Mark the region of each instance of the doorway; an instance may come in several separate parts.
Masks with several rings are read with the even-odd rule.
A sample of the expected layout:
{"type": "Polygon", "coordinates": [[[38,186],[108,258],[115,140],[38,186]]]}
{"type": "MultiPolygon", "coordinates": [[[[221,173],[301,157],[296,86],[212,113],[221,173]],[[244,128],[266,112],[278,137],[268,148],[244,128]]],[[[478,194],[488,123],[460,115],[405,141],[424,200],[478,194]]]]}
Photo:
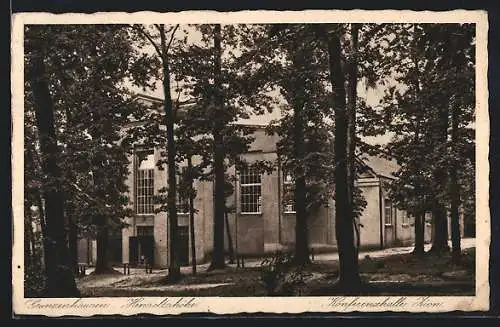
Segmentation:
{"type": "Polygon", "coordinates": [[[137,226],[137,236],[129,237],[129,262],[131,266],[138,267],[144,267],[147,263],[150,265],[154,265],[154,226],[137,226]]]}

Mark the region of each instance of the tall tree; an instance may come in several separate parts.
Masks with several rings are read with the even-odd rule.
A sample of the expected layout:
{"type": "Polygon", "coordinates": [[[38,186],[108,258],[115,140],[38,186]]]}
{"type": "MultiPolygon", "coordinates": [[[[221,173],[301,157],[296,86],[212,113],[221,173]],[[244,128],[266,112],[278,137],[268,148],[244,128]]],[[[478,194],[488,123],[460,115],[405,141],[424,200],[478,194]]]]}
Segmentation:
{"type": "Polygon", "coordinates": [[[473,173],[463,168],[468,166],[468,162],[473,162],[474,145],[471,126],[473,120],[474,108],[474,29],[470,24],[453,24],[449,25],[431,25],[428,29],[429,39],[438,45],[437,47],[429,47],[429,55],[435,64],[434,68],[438,77],[431,82],[435,89],[439,87],[447,91],[446,96],[436,96],[436,101],[448,109],[449,123],[447,127],[446,147],[436,156],[442,157],[441,166],[448,172],[448,181],[447,186],[440,189],[440,195],[444,202],[449,203],[448,207],[450,212],[452,248],[453,260],[458,261],[461,255],[460,238],[460,208],[464,202],[461,198],[462,189],[466,188],[459,176],[473,173]]]}
{"type": "Polygon", "coordinates": [[[42,40],[45,36],[44,31],[34,27],[27,27],[26,32],[25,45],[27,61],[26,66],[27,75],[33,95],[37,129],[39,134],[40,150],[42,154],[42,170],[48,179],[44,184],[46,223],[47,234],[45,240],[47,244],[45,256],[47,265],[47,295],[53,297],[75,297],[79,294],[70,266],[68,250],[66,243],[64,204],[60,184],[61,170],[58,164],[58,159],[59,150],[57,146],[57,138],[54,119],[54,104],[50,92],[44,60],[51,49],[41,42],[37,44],[37,40],[42,40]]]}
{"type": "Polygon", "coordinates": [[[177,197],[176,148],[174,133],[174,125],[176,118],[174,114],[173,105],[171,83],[171,65],[170,53],[174,38],[179,25],[167,27],[163,24],[156,24],[150,28],[146,26],[138,25],[133,25],[133,29],[137,32],[139,36],[148,41],[153,48],[161,64],[161,73],[162,87],[164,95],[163,108],[165,114],[166,136],[166,146],[168,182],[167,203],[168,219],[169,233],[168,231],[169,251],[169,257],[168,280],[172,282],[178,281],[181,277],[180,267],[177,256],[178,240],[178,224],[176,202],[177,197]]]}
{"type": "Polygon", "coordinates": [[[331,191],[333,183],[333,155],[331,139],[331,116],[329,98],[330,92],[325,86],[327,80],[325,68],[327,63],[325,53],[317,44],[315,29],[312,25],[302,24],[278,24],[266,26],[260,40],[256,41],[256,47],[260,52],[259,61],[264,62],[270,69],[258,77],[269,80],[279,92],[278,100],[281,104],[281,118],[271,122],[268,127],[268,133],[280,136],[277,146],[279,168],[278,172],[292,178],[293,188],[284,193],[284,205],[292,205],[295,210],[295,246],[294,261],[298,266],[309,262],[309,245],[308,217],[331,198],[331,191]]]}
{"type": "MultiPolygon", "coordinates": [[[[347,96],[348,102],[348,131],[347,135],[348,151],[347,157],[348,171],[348,193],[350,205],[354,213],[356,197],[355,183],[356,177],[356,139],[357,141],[356,128],[357,100],[358,71],[357,64],[358,38],[359,28],[358,24],[352,23],[350,25],[351,46],[350,53],[351,57],[349,61],[348,74],[348,92],[347,96]]],[[[353,219],[356,241],[356,253],[359,249],[360,243],[360,223],[353,219]]]]}
{"type": "Polygon", "coordinates": [[[473,49],[474,37],[473,29],[467,24],[426,24],[421,26],[420,44],[425,58],[425,72],[422,81],[422,92],[425,96],[429,120],[425,133],[432,142],[428,163],[432,168],[434,180],[432,194],[435,200],[434,207],[438,211],[435,220],[435,234],[432,251],[439,254],[448,248],[448,211],[451,215],[452,241],[455,245],[454,258],[458,258],[460,254],[460,233],[459,222],[460,191],[461,187],[458,177],[461,173],[460,166],[466,166],[466,162],[474,158],[469,154],[473,152],[473,141],[471,137],[471,124],[473,119],[474,61],[473,49]]]}
{"type": "MultiPolygon", "coordinates": [[[[461,47],[453,47],[451,41],[461,39],[451,35],[459,29],[459,25],[423,24],[393,24],[378,29],[386,35],[392,35],[386,42],[390,50],[382,53],[382,66],[393,62],[392,74],[397,83],[391,87],[387,88],[382,107],[382,119],[394,136],[384,149],[392,156],[396,158],[401,167],[395,176],[399,179],[391,186],[391,193],[397,200],[397,204],[415,214],[416,254],[423,254],[424,213],[433,210],[434,220],[434,229],[433,252],[441,253],[447,246],[447,209],[451,207],[451,198],[455,197],[454,206],[458,203],[455,192],[458,188],[455,183],[454,169],[460,175],[460,169],[456,170],[457,158],[463,158],[463,166],[469,161],[472,145],[470,127],[473,116],[470,103],[472,86],[471,67],[473,67],[472,34],[464,33],[467,37],[462,38],[461,47]],[[454,134],[452,125],[457,126],[457,117],[453,110],[456,96],[464,100],[468,104],[462,106],[464,113],[459,122],[460,139],[454,134]],[[456,71],[452,59],[460,57],[465,64],[459,64],[460,75],[452,75],[456,71]],[[460,154],[456,156],[453,144],[459,144],[460,154]],[[394,31],[387,34],[387,29],[394,31]]],[[[376,42],[381,47],[385,42],[376,42]]]]}
{"type": "MultiPolygon", "coordinates": [[[[432,216],[434,227],[434,234],[431,251],[437,254],[447,251],[449,251],[448,240],[448,218],[446,204],[443,198],[438,193],[442,185],[447,185],[447,174],[446,167],[442,165],[435,165],[433,172],[433,179],[435,183],[435,191],[434,202],[432,208],[432,216]]],[[[432,140],[433,147],[441,150],[440,152],[446,149],[448,135],[449,117],[449,106],[441,106],[437,108],[437,116],[434,118],[435,122],[432,140]]]]}
{"type": "MultiPolygon", "coordinates": [[[[409,92],[410,101],[409,105],[410,117],[413,121],[413,125],[410,131],[413,133],[412,150],[408,149],[406,150],[413,151],[419,147],[424,154],[422,146],[425,146],[425,134],[422,138],[421,131],[425,123],[424,104],[422,100],[422,82],[421,57],[422,53],[420,45],[420,36],[421,32],[420,27],[415,24],[412,27],[412,32],[410,56],[412,67],[407,73],[409,79],[408,83],[411,91],[409,92]]],[[[425,252],[424,248],[425,238],[425,215],[429,190],[423,185],[427,182],[423,177],[424,166],[421,164],[426,162],[419,159],[416,163],[406,167],[412,167],[411,172],[414,176],[411,180],[415,191],[415,195],[407,196],[403,201],[407,202],[407,209],[414,214],[414,224],[415,244],[413,253],[418,256],[422,256],[425,252]],[[408,206],[408,202],[414,206],[412,207],[408,206]]],[[[396,189],[401,185],[395,184],[393,191],[405,191],[407,187],[396,189]]],[[[408,154],[401,154],[401,157],[408,157],[408,154]]],[[[409,160],[416,160],[410,155],[409,160]]],[[[401,181],[408,181],[408,176],[401,181]]],[[[439,203],[434,202],[434,209],[439,203]]],[[[403,171],[399,171],[402,176],[403,171]]]]}
{"type": "MultiPolygon", "coordinates": [[[[137,105],[131,102],[121,82],[127,77],[140,86],[146,82],[143,65],[145,62],[131,45],[130,36],[120,26],[110,25],[56,25],[30,28],[27,34],[27,60],[35,52],[45,49],[44,68],[54,111],[53,121],[57,136],[57,145],[60,175],[57,187],[63,198],[65,221],[64,231],[68,234],[65,238],[69,244],[68,263],[73,273],[77,261],[76,244],[77,237],[87,234],[95,236],[99,230],[120,230],[123,218],[129,215],[127,204],[125,180],[128,173],[127,147],[119,142],[123,136],[121,133],[123,126],[137,109],[137,105]],[[82,133],[74,133],[77,129],[82,133]]],[[[109,270],[106,262],[107,250],[102,241],[108,235],[101,232],[99,244],[99,263],[96,272],[109,270]]],[[[34,89],[27,86],[26,109],[25,117],[29,117],[34,105],[34,89]]],[[[34,203],[42,213],[46,204],[46,195],[43,191],[34,203]]],[[[39,140],[29,140],[34,154],[37,154],[39,140]]],[[[42,222],[42,235],[48,236],[42,222]]]]}
{"type": "MultiPolygon", "coordinates": [[[[211,259],[210,269],[220,269],[225,267],[224,252],[224,216],[226,210],[224,188],[225,184],[224,153],[223,136],[222,132],[224,121],[217,119],[214,125],[213,133],[214,141],[214,167],[215,177],[214,184],[215,192],[215,197],[213,229],[213,249],[211,259]]],[[[214,86],[212,99],[215,110],[222,113],[224,102],[222,90],[221,69],[222,52],[221,47],[221,25],[216,23],[213,30],[214,50],[214,86]]]]}
{"type": "Polygon", "coordinates": [[[342,53],[340,36],[342,32],[342,26],[338,25],[324,25],[324,29],[322,35],[327,45],[330,79],[333,92],[333,103],[335,122],[335,138],[334,142],[335,164],[335,216],[336,234],[339,252],[339,278],[338,283],[339,287],[354,287],[360,283],[358,260],[354,242],[354,221],[353,209],[349,199],[349,183],[348,178],[347,155],[348,119],[346,107],[345,77],[342,67],[342,53]]]}
{"type": "MultiPolygon", "coordinates": [[[[200,156],[200,164],[195,167],[199,180],[207,180],[214,183],[214,207],[213,220],[214,235],[210,269],[219,269],[225,267],[224,254],[224,219],[226,211],[227,183],[226,173],[230,166],[245,167],[241,156],[248,148],[253,139],[254,128],[235,123],[242,118],[248,118],[249,107],[253,107],[256,112],[261,111],[258,87],[259,83],[251,84],[245,82],[246,68],[252,60],[242,54],[248,39],[241,34],[249,35],[251,31],[245,31],[246,27],[214,24],[216,25],[198,25],[186,27],[188,35],[196,34],[202,41],[190,42],[189,38],[175,54],[176,62],[173,68],[185,95],[192,104],[182,109],[182,117],[179,121],[179,131],[189,132],[191,155],[200,156]]],[[[179,139],[188,139],[178,134],[179,139]]],[[[187,158],[186,152],[183,158],[187,158]]]]}
{"type": "MultiPolygon", "coordinates": [[[[125,195],[128,189],[125,183],[128,173],[128,158],[131,148],[126,142],[122,143],[124,125],[130,122],[130,117],[134,116],[139,106],[131,100],[128,90],[122,85],[125,78],[139,85],[147,83],[145,65],[147,61],[132,47],[130,34],[123,26],[115,25],[106,26],[89,25],[66,28],[61,31],[79,47],[79,52],[70,52],[63,60],[55,59],[65,68],[74,69],[70,75],[65,72],[55,75],[60,84],[60,92],[56,92],[60,116],[61,125],[60,129],[64,131],[62,158],[69,165],[64,171],[64,177],[68,182],[65,188],[66,212],[68,216],[69,243],[72,250],[72,261],[76,265],[76,237],[88,234],[97,238],[97,256],[95,273],[105,273],[110,271],[108,240],[110,232],[121,232],[125,217],[130,216],[128,199],[125,195]],[[78,128],[83,132],[80,136],[71,132],[78,128]]],[[[70,41],[64,41],[59,47],[67,47],[70,41]]]]}

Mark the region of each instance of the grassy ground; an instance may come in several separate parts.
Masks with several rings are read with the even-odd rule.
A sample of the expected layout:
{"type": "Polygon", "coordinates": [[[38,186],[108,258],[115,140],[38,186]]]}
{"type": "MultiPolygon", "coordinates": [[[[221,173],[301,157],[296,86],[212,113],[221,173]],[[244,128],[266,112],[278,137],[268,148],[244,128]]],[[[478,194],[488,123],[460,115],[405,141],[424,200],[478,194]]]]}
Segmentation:
{"type": "MultiPolygon", "coordinates": [[[[364,284],[361,288],[350,294],[369,295],[473,295],[475,291],[475,248],[464,250],[463,258],[459,264],[452,264],[450,255],[444,255],[440,257],[428,254],[423,258],[417,258],[410,254],[402,254],[394,255],[383,258],[374,258],[366,257],[360,261],[360,274],[364,284]]],[[[207,296],[269,296],[262,280],[259,266],[242,269],[230,267],[222,271],[200,271],[196,276],[185,275],[179,283],[173,285],[165,282],[165,271],[159,271],[152,274],[141,273],[130,275],[90,275],[79,279],[78,284],[83,296],[91,297],[100,296],[207,296]]],[[[338,263],[334,261],[323,261],[311,263],[305,270],[308,275],[305,285],[301,290],[300,295],[326,296],[334,294],[349,294],[336,290],[333,283],[338,276],[338,263]]]]}

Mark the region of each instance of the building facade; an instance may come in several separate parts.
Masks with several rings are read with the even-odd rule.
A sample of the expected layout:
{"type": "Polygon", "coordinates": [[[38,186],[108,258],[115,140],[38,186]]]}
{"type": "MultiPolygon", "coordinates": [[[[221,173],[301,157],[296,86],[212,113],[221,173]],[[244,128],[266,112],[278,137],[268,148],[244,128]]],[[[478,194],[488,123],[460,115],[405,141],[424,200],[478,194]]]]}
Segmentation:
{"type": "MultiPolygon", "coordinates": [[[[226,217],[225,244],[226,250],[245,256],[260,256],[276,250],[292,249],[295,241],[295,211],[292,193],[293,184],[291,177],[278,168],[269,174],[248,170],[236,172],[233,166],[228,172],[235,177],[234,193],[227,199],[227,206],[235,208],[234,212],[228,213],[226,217]]],[[[151,149],[145,153],[137,153],[131,161],[128,184],[134,204],[135,216],[128,218],[128,226],[122,230],[122,262],[139,266],[146,258],[157,267],[168,267],[168,218],[166,212],[154,213],[153,197],[157,190],[167,185],[167,172],[156,167],[160,151],[151,149]]],[[[379,158],[371,158],[365,161],[368,170],[357,178],[356,182],[362,192],[367,204],[360,219],[360,244],[362,248],[382,248],[400,245],[411,245],[414,238],[413,220],[406,212],[395,208],[388,196],[384,181],[390,181],[391,177],[390,172],[398,169],[395,163],[379,158]]],[[[209,259],[213,244],[213,183],[206,181],[195,181],[196,197],[194,201],[195,212],[194,223],[196,258],[197,262],[203,262],[209,259]]],[[[328,204],[320,207],[311,213],[308,218],[308,228],[310,247],[316,251],[336,251],[334,201],[330,200],[328,204]]],[[[277,137],[266,135],[264,128],[257,128],[250,150],[242,156],[249,163],[259,160],[277,161],[276,147],[277,137]]],[[[178,256],[182,264],[186,265],[190,263],[190,253],[189,212],[186,199],[178,199],[178,223],[179,233],[178,256]]],[[[431,241],[431,224],[426,224],[425,241],[431,241]]]]}
{"type": "MultiPolygon", "coordinates": [[[[235,209],[225,216],[225,247],[228,252],[248,256],[259,256],[278,250],[293,249],[295,238],[295,207],[293,197],[293,179],[278,167],[270,174],[257,172],[252,170],[237,171],[232,166],[227,172],[234,177],[234,193],[226,200],[226,205],[235,209]]],[[[156,163],[160,158],[160,149],[140,149],[130,158],[128,184],[135,215],[126,219],[127,226],[111,240],[113,251],[111,263],[127,263],[133,266],[143,265],[146,261],[156,267],[168,267],[168,218],[166,212],[155,213],[154,198],[159,189],[167,186],[167,170],[157,168],[156,163]]],[[[386,183],[394,179],[392,175],[398,168],[397,163],[378,157],[368,157],[361,160],[366,168],[363,173],[357,176],[356,184],[361,191],[367,204],[359,220],[360,246],[365,249],[376,249],[414,244],[414,219],[404,211],[395,208],[385,188],[386,183]]],[[[209,259],[213,245],[213,183],[208,181],[194,181],[196,191],[194,225],[196,261],[200,263],[209,259]]],[[[331,198],[328,203],[309,213],[308,220],[309,246],[316,252],[335,251],[337,243],[335,233],[335,211],[334,202],[331,198]]],[[[241,156],[249,163],[262,160],[277,162],[276,146],[278,139],[277,135],[267,135],[263,126],[256,126],[253,142],[248,152],[241,156]]],[[[182,265],[188,265],[191,260],[191,250],[189,208],[187,199],[177,198],[178,220],[178,257],[182,265]]],[[[90,263],[95,262],[95,240],[80,240],[80,262],[90,263]]],[[[425,241],[430,242],[432,238],[431,216],[426,214],[425,241]]],[[[200,159],[193,157],[193,165],[200,159]]]]}

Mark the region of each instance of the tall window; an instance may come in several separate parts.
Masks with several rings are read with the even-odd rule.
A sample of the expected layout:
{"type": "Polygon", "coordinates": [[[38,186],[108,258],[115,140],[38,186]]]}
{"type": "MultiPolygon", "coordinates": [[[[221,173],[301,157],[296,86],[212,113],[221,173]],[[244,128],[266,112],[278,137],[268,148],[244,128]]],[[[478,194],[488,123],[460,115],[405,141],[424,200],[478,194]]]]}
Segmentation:
{"type": "Polygon", "coordinates": [[[261,191],[261,176],[258,172],[253,169],[247,169],[239,172],[240,178],[240,203],[241,213],[261,213],[262,200],[261,191]]]}
{"type": "Polygon", "coordinates": [[[385,224],[388,225],[392,225],[393,221],[392,212],[392,204],[391,200],[387,199],[385,199],[385,224]]]}
{"type": "Polygon", "coordinates": [[[137,154],[136,159],[136,196],[135,203],[136,201],[136,214],[154,214],[154,204],[153,200],[154,192],[154,169],[155,165],[154,160],[154,155],[152,151],[150,151],[137,154]]]}
{"type": "Polygon", "coordinates": [[[293,178],[291,173],[284,171],[283,174],[283,204],[284,208],[283,209],[285,213],[293,213],[296,211],[295,200],[295,183],[294,178],[293,178]]]}
{"type": "Polygon", "coordinates": [[[185,186],[183,182],[186,176],[187,172],[187,167],[182,167],[181,169],[181,173],[178,177],[178,181],[177,200],[176,206],[177,208],[177,213],[181,214],[185,214],[189,213],[189,198],[183,194],[185,190],[181,189],[185,186]]]}

